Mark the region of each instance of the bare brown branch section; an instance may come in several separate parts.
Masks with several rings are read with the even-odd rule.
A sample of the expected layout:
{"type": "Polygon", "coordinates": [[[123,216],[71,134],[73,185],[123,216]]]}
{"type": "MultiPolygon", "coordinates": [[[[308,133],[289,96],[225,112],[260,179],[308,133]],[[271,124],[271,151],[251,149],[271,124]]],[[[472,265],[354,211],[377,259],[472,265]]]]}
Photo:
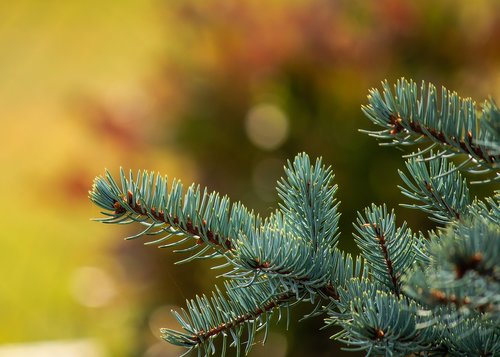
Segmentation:
{"type": "Polygon", "coordinates": [[[238,317],[231,321],[226,323],[223,323],[213,328],[208,331],[199,331],[199,333],[195,335],[191,338],[194,343],[200,344],[211,337],[215,336],[224,331],[230,330],[232,328],[247,321],[256,319],[256,318],[265,313],[268,312],[277,307],[282,303],[288,301],[296,295],[293,293],[285,293],[270,301],[263,306],[258,308],[252,312],[247,313],[238,317]]]}
{"type": "MultiPolygon", "coordinates": [[[[206,237],[211,244],[221,247],[222,249],[231,251],[234,249],[230,238],[226,237],[222,237],[218,234],[210,230],[206,230],[206,237]]],[[[172,222],[187,233],[191,235],[200,237],[197,243],[201,245],[206,242],[202,239],[202,228],[193,225],[192,221],[188,219],[185,227],[180,226],[178,217],[173,217],[172,222]]],[[[134,201],[133,194],[129,191],[127,195],[127,203],[134,211],[134,213],[144,216],[147,209],[142,207],[142,205],[138,202],[134,201]]],[[[149,212],[152,217],[157,221],[165,223],[167,225],[172,225],[169,221],[165,219],[164,211],[157,212],[153,207],[149,212]]],[[[126,213],[126,209],[118,202],[115,202],[114,206],[116,214],[126,213]]],[[[203,221],[202,225],[206,226],[206,221],[203,221]]]]}
{"type": "MultiPolygon", "coordinates": [[[[451,146],[448,142],[450,140],[459,143],[460,148],[466,153],[476,156],[489,163],[497,163],[499,159],[499,155],[489,155],[483,151],[480,146],[472,142],[472,134],[470,131],[467,133],[466,140],[455,137],[448,137],[448,140],[443,132],[434,129],[423,125],[415,121],[406,121],[413,132],[425,136],[429,135],[438,140],[442,144],[446,146],[451,146]]],[[[392,115],[388,118],[392,127],[390,134],[395,135],[406,130],[402,123],[403,119],[398,116],[392,115]]]]}
{"type": "Polygon", "coordinates": [[[398,278],[394,272],[393,263],[389,256],[387,247],[387,243],[385,239],[385,235],[381,231],[377,224],[373,224],[371,225],[374,230],[376,237],[377,238],[383,254],[391,281],[394,287],[395,294],[399,297],[400,293],[400,290],[398,278]]]}

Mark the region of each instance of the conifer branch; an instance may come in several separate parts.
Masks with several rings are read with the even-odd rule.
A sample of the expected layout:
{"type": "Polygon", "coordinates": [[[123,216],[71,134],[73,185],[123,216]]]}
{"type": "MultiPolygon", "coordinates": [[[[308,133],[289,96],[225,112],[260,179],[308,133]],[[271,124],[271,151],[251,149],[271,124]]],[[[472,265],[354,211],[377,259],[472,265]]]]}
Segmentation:
{"type": "Polygon", "coordinates": [[[238,355],[249,352],[257,332],[264,330],[265,341],[272,316],[297,303],[308,301],[316,306],[305,317],[327,313],[326,325],[337,325],[342,329],[333,336],[353,350],[363,350],[369,355],[495,355],[500,353],[500,239],[500,190],[493,197],[471,200],[467,183],[458,170],[487,175],[490,181],[499,180],[500,130],[500,112],[493,101],[485,102],[481,118],[476,115],[475,103],[443,88],[439,106],[435,86],[422,84],[419,94],[415,82],[403,80],[397,81],[394,94],[385,81],[383,95],[377,90],[370,91],[369,104],[362,109],[374,123],[383,127],[383,131],[367,133],[396,145],[429,144],[406,156],[407,173],[399,172],[405,186],[399,186],[403,194],[417,203],[405,206],[422,210],[433,220],[446,226],[428,234],[414,235],[405,223],[396,227],[394,211],[388,212],[386,206],[373,205],[358,213],[354,237],[362,255],[355,258],[337,249],[339,213],[333,171],[318,159],[313,165],[305,153],[300,154],[285,167],[285,176],[278,182],[279,208],[264,220],[239,203],[230,203],[229,198],[193,185],[185,189],[176,179],[167,187],[168,180],[152,173],[139,172],[136,177],[120,172],[121,188],[110,174],[96,178],[90,196],[92,202],[104,209],[102,222],[113,224],[139,223],[146,228],[128,239],[146,236],[161,236],[145,244],[178,247],[190,241],[189,247],[175,250],[190,254],[184,261],[205,257],[224,257],[224,293],[216,287],[210,297],[202,295],[186,302],[186,308],[174,313],[182,330],[162,329],[162,337],[170,343],[184,347],[189,351],[197,348],[199,356],[216,354],[215,338],[222,338],[221,355],[225,355],[228,339],[238,355]],[[450,159],[458,159],[456,166],[450,159]]]}
{"type": "Polygon", "coordinates": [[[304,238],[295,235],[295,231],[290,231],[284,215],[277,211],[266,221],[261,228],[252,232],[248,235],[241,234],[237,241],[238,248],[231,257],[231,263],[235,268],[225,276],[231,278],[243,278],[247,275],[249,270],[255,270],[260,274],[265,275],[270,274],[280,279],[281,283],[287,286],[293,291],[299,291],[305,288],[309,289],[312,295],[316,295],[316,290],[325,287],[331,279],[331,268],[333,261],[341,257],[330,248],[318,251],[309,237],[304,238]]]}
{"type": "Polygon", "coordinates": [[[390,134],[396,136],[401,133],[406,134],[411,133],[417,136],[426,137],[431,141],[435,141],[447,148],[461,151],[473,157],[476,157],[485,162],[494,163],[498,162],[498,155],[490,154],[479,145],[474,143],[473,142],[472,132],[468,130],[466,135],[462,137],[450,136],[448,138],[444,131],[439,131],[429,126],[422,125],[420,121],[411,121],[406,118],[404,119],[398,116],[391,114],[389,117],[389,122],[391,127],[390,134]],[[403,126],[403,121],[408,122],[407,127],[403,126]],[[450,141],[456,143],[457,145],[450,144],[450,141]]]}
{"type": "Polygon", "coordinates": [[[265,330],[264,341],[267,336],[270,320],[275,312],[293,303],[296,298],[296,294],[282,289],[275,280],[263,278],[258,280],[255,284],[244,288],[233,282],[225,282],[225,294],[216,287],[210,299],[203,295],[187,302],[187,310],[182,310],[182,315],[177,312],[173,313],[185,332],[176,331],[171,329],[161,329],[162,335],[165,340],[176,345],[184,346],[191,350],[196,348],[207,351],[215,351],[213,342],[216,337],[222,336],[224,345],[221,355],[225,355],[226,340],[230,336],[237,349],[237,354],[240,355],[241,337],[243,329],[247,326],[248,338],[245,354],[249,351],[255,337],[255,333],[263,329],[265,330]]]}
{"type": "Polygon", "coordinates": [[[326,321],[328,325],[337,325],[343,329],[332,337],[347,344],[347,350],[365,350],[367,355],[386,355],[389,348],[392,354],[401,355],[408,355],[428,350],[436,336],[436,331],[432,325],[422,329],[420,325],[427,319],[417,314],[419,307],[415,302],[404,299],[400,299],[375,284],[363,279],[352,279],[341,292],[340,299],[336,303],[339,312],[329,311],[329,317],[326,321]]]}
{"type": "MultiPolygon", "coordinates": [[[[370,90],[368,105],[362,106],[363,113],[374,123],[384,129],[380,131],[360,130],[371,136],[383,140],[388,140],[391,145],[409,145],[426,143],[432,146],[440,146],[445,154],[455,157],[460,154],[465,154],[469,158],[459,167],[472,173],[488,173],[493,174],[492,180],[499,180],[500,154],[498,147],[500,140],[500,133],[497,122],[500,112],[493,101],[488,101],[483,104],[482,116],[478,117],[476,113],[476,103],[469,98],[461,98],[455,93],[442,88],[440,102],[434,85],[423,82],[419,91],[415,82],[403,78],[398,81],[392,91],[387,81],[382,82],[383,94],[377,89],[370,90]]],[[[418,154],[424,155],[429,149],[419,150],[418,154]]]]}
{"type": "Polygon", "coordinates": [[[270,312],[274,309],[279,307],[283,303],[289,301],[295,297],[295,293],[284,293],[271,300],[262,306],[258,307],[254,310],[245,314],[238,316],[234,320],[219,324],[219,325],[207,331],[200,331],[192,337],[193,342],[198,345],[202,343],[208,339],[216,336],[222,333],[222,332],[226,332],[246,322],[253,320],[258,317],[266,313],[270,312]]]}
{"type": "Polygon", "coordinates": [[[411,267],[414,262],[415,256],[414,240],[413,235],[404,222],[402,227],[396,229],[394,212],[388,213],[385,205],[378,207],[373,204],[370,208],[366,208],[364,216],[358,212],[358,218],[355,228],[359,235],[354,234],[355,240],[370,268],[371,273],[376,280],[390,288],[397,297],[401,292],[401,276],[411,267]]]}
{"type": "Polygon", "coordinates": [[[290,161],[285,169],[285,177],[278,181],[277,186],[278,195],[282,201],[280,207],[289,225],[288,229],[294,232],[297,236],[310,239],[315,249],[324,249],[328,247],[335,247],[338,240],[338,224],[340,216],[338,212],[338,203],[335,197],[337,186],[333,184],[334,176],[331,168],[322,165],[322,159],[318,159],[313,166],[307,154],[303,153],[296,156],[292,164],[290,161]]]}
{"type": "Polygon", "coordinates": [[[500,267],[498,263],[500,259],[500,252],[498,248],[500,233],[500,226],[491,223],[489,218],[473,216],[460,224],[450,226],[446,231],[441,231],[434,235],[428,252],[430,260],[428,265],[417,269],[406,277],[405,290],[407,294],[429,307],[434,307],[438,305],[448,305],[457,308],[462,308],[484,314],[500,317],[500,267]]]}
{"type": "MultiPolygon", "coordinates": [[[[239,309],[240,314],[215,320],[208,326],[200,326],[196,333],[191,331],[191,340],[184,334],[169,330],[165,336],[172,343],[184,345],[199,345],[210,339],[271,310],[287,299],[293,297],[298,301],[306,299],[314,301],[319,297],[328,301],[339,299],[334,282],[343,282],[342,277],[363,274],[363,268],[335,248],[338,221],[337,204],[334,198],[336,187],[332,185],[333,174],[318,161],[315,166],[311,166],[308,155],[300,154],[287,171],[288,181],[282,181],[284,185],[301,181],[301,175],[307,175],[309,194],[307,202],[285,200],[284,205],[288,205],[284,215],[279,209],[263,222],[238,203],[229,208],[229,200],[225,197],[221,199],[217,193],[208,194],[192,184],[185,193],[179,181],[173,181],[171,189],[167,189],[167,179],[145,172],[138,174],[135,179],[130,172],[128,179],[121,171],[120,180],[123,187],[118,186],[110,174],[96,179],[90,197],[93,202],[112,213],[103,212],[108,216],[103,222],[122,224],[140,222],[148,228],[133,237],[164,233],[168,235],[149,243],[159,243],[179,234],[197,239],[194,248],[204,244],[215,248],[228,259],[226,266],[233,266],[233,270],[222,275],[239,283],[237,288],[254,289],[246,298],[255,301],[255,306],[244,303],[239,309]],[[300,232],[294,228],[295,212],[315,226],[312,235],[296,236],[300,232]],[[271,280],[277,284],[270,296],[277,296],[275,291],[284,291],[275,299],[262,304],[262,285],[271,280]]],[[[187,329],[202,311],[228,308],[219,293],[211,302],[203,298],[187,304],[193,321],[185,324],[179,320],[187,329]]],[[[232,295],[235,309],[239,305],[237,295],[232,295]]],[[[178,245],[177,241],[166,246],[178,245]]],[[[192,251],[191,247],[182,251],[192,251]]],[[[308,223],[302,223],[305,228],[308,223]]]]}
{"type": "MultiPolygon", "coordinates": [[[[158,211],[153,207],[149,209],[142,206],[140,202],[134,199],[132,193],[128,190],[127,197],[127,205],[139,216],[141,216],[146,219],[151,218],[158,223],[163,223],[168,226],[182,230],[188,235],[195,237],[201,237],[205,234],[207,238],[208,243],[228,251],[232,251],[234,249],[232,245],[230,237],[223,238],[213,231],[206,228],[207,225],[206,220],[202,220],[201,226],[194,226],[191,218],[186,218],[185,227],[180,226],[179,216],[172,216],[167,219],[164,211],[158,211]]],[[[115,207],[115,214],[119,215],[127,212],[126,208],[123,207],[119,201],[116,201],[113,206],[115,207]]],[[[200,238],[197,238],[197,244],[200,245],[207,243],[200,238]]]]}
{"type": "Polygon", "coordinates": [[[464,179],[453,163],[448,161],[445,157],[429,161],[426,161],[420,156],[410,158],[406,162],[408,174],[398,170],[400,176],[405,184],[405,186],[398,186],[401,190],[402,194],[414,200],[420,201],[423,204],[419,205],[400,204],[409,208],[419,209],[431,215],[430,219],[440,223],[446,224],[455,220],[460,220],[468,211],[471,200],[469,195],[469,191],[466,179],[464,179]]]}
{"type": "Polygon", "coordinates": [[[185,237],[194,238],[195,244],[192,248],[199,248],[197,257],[206,252],[209,247],[215,249],[215,256],[228,254],[234,251],[235,247],[233,241],[241,232],[250,232],[260,225],[260,217],[250,212],[240,203],[231,204],[226,196],[222,197],[215,192],[209,193],[205,188],[202,192],[199,186],[191,185],[185,193],[179,180],[173,180],[169,191],[167,185],[167,178],[145,172],[139,172],[134,179],[131,171],[127,178],[122,169],[120,173],[121,188],[116,182],[108,171],[104,177],[97,177],[90,193],[90,199],[96,204],[108,212],[102,212],[108,217],[99,220],[105,223],[127,224],[135,222],[139,222],[147,228],[129,239],[136,238],[143,236],[155,236],[162,235],[162,237],[146,244],[159,244],[177,238],[174,242],[162,246],[178,246],[186,241],[185,237]]]}

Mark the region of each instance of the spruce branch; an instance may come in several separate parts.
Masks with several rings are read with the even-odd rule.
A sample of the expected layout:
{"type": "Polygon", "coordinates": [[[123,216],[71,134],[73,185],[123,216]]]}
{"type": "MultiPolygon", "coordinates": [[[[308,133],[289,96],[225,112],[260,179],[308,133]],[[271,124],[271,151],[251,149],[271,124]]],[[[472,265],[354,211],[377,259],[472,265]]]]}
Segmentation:
{"type": "MultiPolygon", "coordinates": [[[[460,98],[457,93],[448,91],[444,86],[441,91],[441,97],[439,102],[437,91],[434,85],[422,82],[419,91],[415,82],[403,78],[398,80],[392,91],[387,81],[382,82],[383,94],[377,89],[370,90],[368,98],[369,104],[362,107],[363,112],[373,123],[384,128],[380,131],[361,130],[378,139],[386,140],[395,145],[408,145],[426,143],[432,146],[436,145],[442,148],[441,154],[453,156],[464,154],[468,157],[464,162],[462,169],[466,169],[471,172],[486,172],[494,175],[493,180],[498,180],[500,176],[499,171],[500,154],[497,146],[500,141],[500,132],[492,117],[497,118],[499,111],[493,101],[485,102],[482,116],[478,117],[476,113],[476,103],[470,98],[460,98]]],[[[423,155],[427,149],[417,152],[423,155]]]]}
{"type": "Polygon", "coordinates": [[[233,239],[242,231],[248,232],[255,229],[260,223],[260,217],[250,212],[239,202],[231,205],[228,196],[221,197],[217,192],[208,193],[207,189],[201,190],[199,186],[191,185],[185,192],[180,181],[174,179],[169,190],[168,185],[168,179],[154,173],[138,172],[135,180],[131,171],[128,176],[121,170],[120,174],[121,188],[107,171],[104,177],[97,177],[90,193],[90,198],[94,203],[107,211],[102,213],[108,217],[100,220],[105,223],[130,224],[137,221],[147,227],[143,231],[129,238],[132,239],[147,235],[161,235],[161,237],[146,244],[159,244],[176,237],[175,242],[163,246],[176,246],[185,242],[187,238],[194,238],[194,244],[187,250],[200,248],[197,257],[211,248],[219,254],[225,254],[235,249],[233,239]]]}
{"type": "Polygon", "coordinates": [[[435,86],[422,84],[419,94],[415,82],[397,81],[394,94],[385,81],[383,95],[377,90],[370,91],[369,104],[362,109],[374,123],[383,127],[383,131],[367,133],[397,145],[427,144],[407,157],[407,172],[399,172],[405,186],[400,186],[402,193],[418,202],[408,207],[420,209],[429,214],[431,219],[446,226],[428,234],[413,234],[406,224],[396,227],[394,211],[388,212],[386,206],[373,205],[358,213],[354,236],[362,254],[354,258],[337,248],[339,215],[333,171],[318,159],[313,165],[306,153],[299,154],[285,168],[285,176],[278,182],[279,208],[264,220],[238,202],[231,204],[229,198],[191,184],[185,191],[179,180],[169,181],[158,174],[139,172],[136,177],[121,171],[118,184],[108,172],[95,180],[90,196],[93,203],[104,209],[102,222],[113,224],[139,223],[146,228],[127,239],[152,236],[157,238],[146,243],[177,247],[175,251],[190,254],[184,261],[205,257],[224,257],[224,293],[217,286],[209,297],[203,295],[187,301],[186,308],[174,313],[182,330],[162,329],[162,336],[167,341],[205,355],[216,354],[215,339],[222,337],[222,356],[226,353],[228,343],[236,348],[237,355],[248,353],[258,332],[264,330],[265,341],[272,316],[281,317],[281,311],[301,302],[311,302],[315,308],[303,318],[327,313],[326,326],[338,325],[343,330],[332,336],[348,345],[348,349],[365,351],[367,355],[494,355],[500,353],[499,325],[500,317],[500,190],[491,197],[471,200],[467,183],[458,170],[489,175],[490,180],[499,180],[498,162],[500,151],[500,111],[492,100],[484,103],[481,117],[476,114],[475,103],[443,88],[439,106],[435,86]]]}
{"type": "Polygon", "coordinates": [[[494,197],[487,197],[483,200],[475,199],[469,207],[469,215],[474,218],[479,219],[486,218],[492,223],[500,226],[500,190],[495,193],[494,197]]]}
{"type": "MultiPolygon", "coordinates": [[[[122,170],[120,174],[121,188],[109,173],[96,179],[90,195],[91,200],[105,210],[103,222],[123,224],[138,222],[146,226],[145,230],[129,238],[161,234],[165,236],[146,244],[158,244],[178,236],[182,237],[164,246],[177,246],[194,237],[195,245],[176,251],[192,253],[185,261],[200,257],[211,248],[214,252],[208,256],[223,255],[232,270],[222,275],[230,281],[232,289],[249,289],[250,295],[243,295],[244,300],[253,301],[255,306],[242,304],[239,316],[224,316],[217,320],[210,320],[204,313],[214,314],[214,309],[232,308],[237,310],[237,296],[227,291],[234,303],[226,303],[219,291],[210,299],[202,297],[188,303],[188,317],[178,320],[185,330],[196,321],[211,321],[210,326],[202,326],[188,338],[186,334],[168,330],[165,337],[170,342],[186,346],[199,346],[212,348],[211,339],[230,330],[233,335],[250,318],[278,307],[285,300],[298,302],[306,300],[317,303],[316,308],[309,316],[319,313],[321,300],[329,303],[338,298],[337,287],[346,276],[359,276],[366,273],[361,262],[343,254],[335,248],[338,222],[337,204],[334,198],[336,187],[332,183],[333,176],[330,169],[321,165],[321,159],[312,167],[308,155],[300,154],[286,172],[286,179],[281,180],[284,185],[300,182],[309,182],[306,186],[310,191],[308,200],[285,200],[288,206],[283,214],[280,209],[263,221],[237,202],[230,207],[229,199],[191,185],[185,192],[180,181],[174,180],[169,190],[166,179],[157,174],[140,171],[135,179],[131,172],[127,178],[122,170]],[[306,232],[296,229],[295,219],[309,219],[308,223],[316,227],[303,236],[297,234],[306,232]],[[273,281],[272,293],[263,285],[273,281]],[[264,301],[263,296],[279,296],[271,301],[264,301]],[[297,212],[306,213],[298,218],[297,212]],[[218,305],[211,308],[210,303],[218,305]]],[[[239,347],[240,339],[235,339],[234,343],[239,347]]]]}
{"type": "MultiPolygon", "coordinates": [[[[337,295],[334,280],[336,274],[348,274],[344,269],[351,269],[352,260],[344,262],[345,258],[335,247],[338,236],[338,223],[339,215],[337,211],[338,204],[335,199],[336,185],[333,185],[333,174],[330,168],[323,166],[319,158],[313,166],[307,154],[298,154],[285,170],[285,177],[278,182],[278,193],[282,200],[281,208],[265,220],[261,227],[246,234],[241,232],[236,241],[238,249],[234,251],[230,259],[234,269],[225,275],[226,278],[245,280],[248,285],[259,275],[270,275],[280,280],[282,285],[295,292],[308,291],[310,301],[315,301],[318,296],[328,299],[335,299],[337,295]]],[[[356,266],[360,274],[362,269],[356,266]]]]}
{"type": "Polygon", "coordinates": [[[462,319],[444,331],[443,339],[451,356],[495,356],[500,355],[500,331],[497,323],[491,320],[487,320],[476,317],[462,319]]]}
{"type": "Polygon", "coordinates": [[[223,348],[220,355],[225,355],[228,336],[232,337],[232,344],[237,348],[237,354],[241,355],[242,335],[243,329],[247,326],[247,337],[245,353],[246,355],[253,344],[257,331],[265,330],[264,342],[267,337],[270,320],[276,311],[286,308],[295,299],[295,294],[281,289],[278,284],[268,279],[259,279],[256,284],[243,288],[233,282],[225,282],[225,294],[217,287],[210,298],[203,296],[187,301],[187,309],[173,313],[185,332],[176,331],[171,329],[161,329],[162,337],[170,343],[188,348],[188,352],[197,348],[203,350],[206,355],[215,353],[214,339],[221,335],[223,339],[223,348]]]}
{"type": "Polygon", "coordinates": [[[338,224],[340,215],[338,211],[338,203],[335,198],[337,186],[333,184],[334,175],[330,167],[323,166],[321,159],[317,159],[315,166],[311,165],[309,157],[304,153],[296,156],[292,164],[290,160],[285,170],[285,177],[278,181],[277,186],[278,194],[281,200],[280,207],[291,230],[299,237],[308,238],[317,249],[322,249],[326,247],[335,247],[338,240],[338,224]]]}
{"type": "Polygon", "coordinates": [[[500,225],[492,224],[488,218],[474,217],[461,224],[449,226],[446,231],[440,231],[431,238],[432,242],[428,251],[430,259],[428,266],[418,268],[406,276],[404,287],[404,291],[410,296],[431,309],[441,306],[449,306],[460,309],[465,312],[485,314],[498,319],[500,315],[500,255],[499,243],[500,231],[500,225]]]}
{"type": "Polygon", "coordinates": [[[238,248],[230,259],[234,269],[224,277],[243,279],[250,271],[258,275],[271,275],[279,279],[283,285],[288,287],[292,291],[298,292],[305,289],[311,293],[311,301],[315,297],[319,290],[325,291],[324,289],[330,282],[332,272],[331,268],[336,261],[343,258],[338,251],[331,247],[318,251],[310,239],[296,236],[296,231],[290,231],[290,226],[285,220],[285,216],[277,210],[263,225],[260,229],[253,231],[248,235],[240,234],[237,243],[238,248]]]}
{"type": "Polygon", "coordinates": [[[414,264],[415,252],[413,240],[413,235],[410,229],[406,227],[406,221],[400,228],[396,228],[394,211],[389,214],[385,205],[378,207],[372,203],[372,206],[365,209],[364,216],[358,212],[358,217],[357,222],[354,226],[359,235],[354,234],[356,243],[361,250],[367,264],[369,265],[371,274],[376,280],[385,285],[399,298],[401,291],[401,276],[414,264]]]}
{"type": "Polygon", "coordinates": [[[326,321],[328,325],[337,325],[342,327],[342,331],[331,337],[345,343],[348,347],[344,349],[355,351],[364,350],[367,355],[396,355],[401,356],[428,350],[432,345],[436,337],[437,332],[434,326],[426,324],[426,318],[417,314],[419,307],[415,302],[404,299],[399,299],[391,293],[386,291],[382,287],[362,279],[353,279],[341,293],[340,300],[337,304],[339,308],[339,314],[333,311],[329,313],[329,317],[326,321]]]}
{"type": "Polygon", "coordinates": [[[466,179],[462,177],[460,173],[452,162],[450,162],[444,157],[430,161],[425,161],[421,156],[409,158],[406,162],[408,174],[398,169],[399,174],[406,186],[398,186],[401,190],[402,194],[410,198],[421,202],[421,205],[417,205],[401,204],[405,207],[419,209],[431,215],[430,219],[444,224],[461,219],[463,215],[467,213],[470,202],[469,190],[466,179]]]}

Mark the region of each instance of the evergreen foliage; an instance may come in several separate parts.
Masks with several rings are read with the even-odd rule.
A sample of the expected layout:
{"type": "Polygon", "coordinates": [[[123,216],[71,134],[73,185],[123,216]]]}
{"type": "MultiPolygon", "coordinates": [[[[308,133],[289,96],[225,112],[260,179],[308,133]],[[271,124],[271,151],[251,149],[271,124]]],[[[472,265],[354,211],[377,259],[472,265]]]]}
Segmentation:
{"type": "Polygon", "coordinates": [[[223,270],[224,289],[217,288],[210,296],[198,296],[186,303],[186,309],[174,313],[182,330],[162,329],[162,336],[167,342],[186,347],[187,352],[197,349],[199,355],[225,354],[228,346],[235,347],[237,354],[247,353],[256,341],[256,334],[261,330],[265,341],[271,319],[301,302],[310,301],[314,307],[307,316],[326,314],[326,326],[338,325],[342,329],[332,337],[343,342],[348,350],[362,350],[368,355],[404,356],[409,355],[495,356],[500,352],[500,191],[483,199],[471,199],[467,181],[459,171],[480,175],[479,183],[500,181],[500,112],[492,100],[484,102],[479,116],[475,103],[443,88],[439,99],[435,86],[422,83],[418,92],[417,83],[400,79],[393,90],[384,81],[382,94],[377,88],[370,91],[369,102],[363,109],[368,118],[383,129],[366,133],[392,145],[417,145],[417,151],[406,156],[406,172],[400,171],[402,193],[417,203],[403,206],[422,210],[440,226],[426,235],[412,232],[405,222],[397,227],[395,213],[384,205],[373,205],[358,213],[354,238],[362,253],[355,259],[337,249],[339,213],[333,171],[318,159],[313,165],[305,153],[300,154],[285,167],[285,176],[277,183],[280,207],[267,218],[262,218],[239,203],[231,203],[229,198],[191,184],[186,190],[179,181],[148,172],[129,173],[121,172],[118,182],[108,173],[96,179],[89,198],[104,210],[101,222],[117,224],[140,223],[145,229],[128,239],[152,236],[146,243],[169,247],[187,255],[180,263],[202,258],[218,258],[213,264],[223,270]],[[222,340],[222,351],[216,351],[214,341],[219,336],[222,340]]]}

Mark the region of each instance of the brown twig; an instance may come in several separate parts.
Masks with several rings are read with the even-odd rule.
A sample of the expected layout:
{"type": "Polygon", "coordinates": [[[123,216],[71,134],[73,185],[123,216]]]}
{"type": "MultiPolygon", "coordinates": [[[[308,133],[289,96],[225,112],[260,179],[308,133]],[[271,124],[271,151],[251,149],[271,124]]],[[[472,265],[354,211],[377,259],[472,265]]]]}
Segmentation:
{"type": "Polygon", "coordinates": [[[399,297],[400,293],[398,278],[395,274],[393,267],[393,263],[389,256],[388,250],[386,244],[385,236],[380,230],[376,223],[372,225],[377,239],[381,248],[383,255],[388,271],[388,273],[391,279],[392,283],[394,287],[394,291],[397,297],[399,297]]]}

